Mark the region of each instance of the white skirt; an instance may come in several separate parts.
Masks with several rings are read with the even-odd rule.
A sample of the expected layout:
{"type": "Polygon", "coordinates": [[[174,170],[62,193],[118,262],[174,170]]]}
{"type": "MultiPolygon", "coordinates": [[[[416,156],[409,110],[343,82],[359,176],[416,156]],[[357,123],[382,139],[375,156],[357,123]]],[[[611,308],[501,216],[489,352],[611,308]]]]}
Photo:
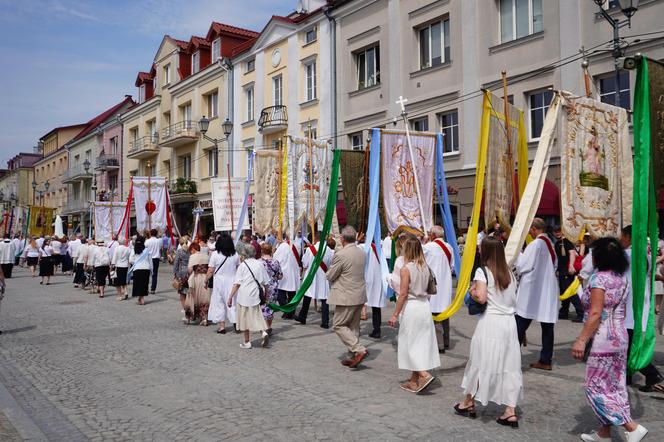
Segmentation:
{"type": "Polygon", "coordinates": [[[398,335],[398,368],[411,371],[425,371],[441,366],[435,331],[428,299],[421,297],[416,299],[408,299],[401,314],[398,335]]]}
{"type": "Polygon", "coordinates": [[[260,331],[269,329],[266,322],[265,322],[260,305],[251,306],[249,307],[237,304],[237,329],[242,331],[246,330],[253,331],[260,331]]]}
{"type": "Polygon", "coordinates": [[[486,405],[490,401],[500,405],[515,406],[523,395],[523,388],[521,366],[521,356],[514,316],[485,313],[480,317],[471,341],[468,361],[465,370],[462,385],[465,394],[473,395],[482,405],[486,405]]]}
{"type": "Polygon", "coordinates": [[[235,303],[229,308],[227,304],[228,300],[233,284],[232,278],[219,275],[215,275],[214,278],[214,283],[211,296],[208,314],[208,321],[214,323],[225,322],[236,323],[236,310],[235,303]]]}

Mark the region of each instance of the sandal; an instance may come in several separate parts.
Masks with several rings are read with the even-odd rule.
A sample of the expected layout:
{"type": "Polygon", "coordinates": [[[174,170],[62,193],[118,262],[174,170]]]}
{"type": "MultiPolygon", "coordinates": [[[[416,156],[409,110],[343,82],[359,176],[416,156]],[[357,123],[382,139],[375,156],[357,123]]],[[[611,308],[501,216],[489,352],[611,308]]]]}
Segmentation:
{"type": "Polygon", "coordinates": [[[499,424],[503,426],[508,426],[514,428],[518,428],[518,419],[516,415],[512,415],[505,418],[500,417],[495,421],[499,424]],[[513,418],[515,418],[515,420],[509,420],[513,418]]]}
{"type": "Polygon", "coordinates": [[[400,388],[406,391],[413,393],[417,393],[417,384],[410,381],[409,381],[402,383],[400,386],[400,388]]]}
{"type": "Polygon", "coordinates": [[[422,379],[418,380],[418,388],[416,392],[419,393],[423,391],[423,390],[431,384],[435,378],[435,377],[431,375],[425,379],[422,379]]]}
{"type": "Polygon", "coordinates": [[[458,415],[475,419],[477,416],[474,404],[466,408],[461,408],[461,403],[458,403],[454,405],[454,409],[455,411],[458,415]]]}
{"type": "Polygon", "coordinates": [[[644,386],[639,388],[639,391],[644,392],[651,392],[664,393],[664,384],[660,383],[656,384],[646,385],[644,386]]]}

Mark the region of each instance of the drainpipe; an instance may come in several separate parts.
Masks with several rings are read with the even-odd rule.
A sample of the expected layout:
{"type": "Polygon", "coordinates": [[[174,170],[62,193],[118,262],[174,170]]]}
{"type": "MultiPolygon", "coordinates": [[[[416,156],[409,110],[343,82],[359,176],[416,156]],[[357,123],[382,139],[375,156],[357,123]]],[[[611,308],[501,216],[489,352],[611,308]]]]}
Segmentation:
{"type": "Polygon", "coordinates": [[[337,149],[337,81],[336,38],[336,27],[337,23],[335,18],[330,15],[330,11],[333,7],[324,7],[323,12],[329,21],[331,26],[331,58],[332,64],[331,68],[332,72],[332,92],[331,96],[332,100],[332,126],[333,148],[337,149]]]}
{"type": "MultiPolygon", "coordinates": [[[[223,58],[218,61],[220,66],[224,69],[227,75],[228,103],[227,118],[234,122],[233,114],[234,104],[234,89],[233,85],[234,81],[234,68],[230,58],[223,58]]],[[[232,138],[227,140],[227,145],[229,149],[227,153],[227,162],[230,155],[233,155],[232,148],[233,145],[232,138]]],[[[221,170],[219,164],[217,164],[218,174],[221,170]]],[[[230,136],[234,136],[233,132],[230,136]]]]}

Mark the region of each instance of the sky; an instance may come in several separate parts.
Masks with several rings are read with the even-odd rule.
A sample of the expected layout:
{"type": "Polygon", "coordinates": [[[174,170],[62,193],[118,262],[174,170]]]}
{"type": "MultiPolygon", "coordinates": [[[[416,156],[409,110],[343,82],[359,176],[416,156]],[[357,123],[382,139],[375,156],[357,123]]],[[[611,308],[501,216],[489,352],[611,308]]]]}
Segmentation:
{"type": "Polygon", "coordinates": [[[55,127],[83,123],[122,100],[125,94],[137,95],[134,83],[138,71],[148,71],[164,35],[168,34],[178,39],[189,40],[191,34],[205,36],[212,21],[260,31],[272,15],[286,15],[295,9],[297,0],[199,0],[195,2],[180,0],[0,0],[0,122],[0,168],[6,167],[6,161],[19,152],[30,152],[40,138],[55,127]]]}

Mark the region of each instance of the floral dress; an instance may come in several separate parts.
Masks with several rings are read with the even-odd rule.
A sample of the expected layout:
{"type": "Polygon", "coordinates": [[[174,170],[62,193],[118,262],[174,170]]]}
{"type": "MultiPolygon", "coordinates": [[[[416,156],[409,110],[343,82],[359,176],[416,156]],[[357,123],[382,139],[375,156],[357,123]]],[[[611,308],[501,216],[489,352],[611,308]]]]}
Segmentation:
{"type": "Polygon", "coordinates": [[[591,276],[582,298],[586,320],[590,307],[590,293],[593,288],[604,289],[604,305],[600,324],[594,336],[586,367],[586,374],[584,386],[587,398],[601,425],[606,426],[618,426],[632,421],[630,413],[630,407],[626,384],[626,372],[628,337],[625,325],[626,305],[626,286],[627,282],[624,276],[608,271],[596,271],[591,276]]]}
{"type": "Polygon", "coordinates": [[[274,316],[273,310],[267,305],[270,303],[277,303],[277,288],[279,280],[283,277],[279,262],[274,259],[270,258],[268,259],[262,259],[262,261],[269,277],[269,282],[266,286],[267,290],[266,295],[267,304],[261,306],[263,316],[265,320],[272,320],[274,316]]]}

